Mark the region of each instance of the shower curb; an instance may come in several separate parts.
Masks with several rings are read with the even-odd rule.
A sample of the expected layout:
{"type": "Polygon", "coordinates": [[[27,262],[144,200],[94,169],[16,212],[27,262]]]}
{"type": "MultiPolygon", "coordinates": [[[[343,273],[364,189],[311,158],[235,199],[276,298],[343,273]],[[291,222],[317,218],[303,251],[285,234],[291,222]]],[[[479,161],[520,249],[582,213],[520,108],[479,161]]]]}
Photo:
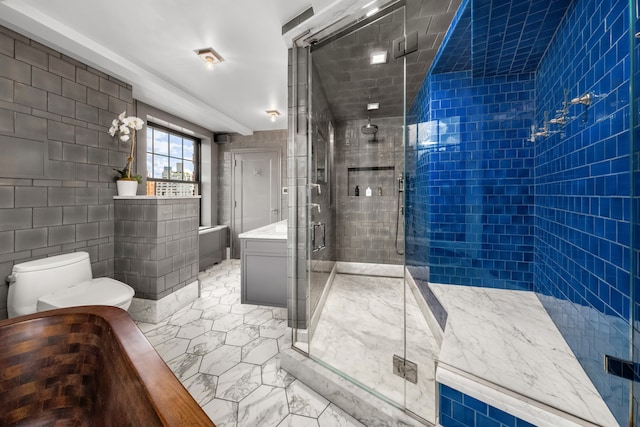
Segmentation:
{"type": "Polygon", "coordinates": [[[369,393],[345,379],[319,363],[291,348],[280,351],[280,364],[281,368],[364,424],[368,427],[387,427],[391,426],[404,427],[432,427],[435,425],[425,422],[421,422],[409,415],[404,411],[369,393]]]}

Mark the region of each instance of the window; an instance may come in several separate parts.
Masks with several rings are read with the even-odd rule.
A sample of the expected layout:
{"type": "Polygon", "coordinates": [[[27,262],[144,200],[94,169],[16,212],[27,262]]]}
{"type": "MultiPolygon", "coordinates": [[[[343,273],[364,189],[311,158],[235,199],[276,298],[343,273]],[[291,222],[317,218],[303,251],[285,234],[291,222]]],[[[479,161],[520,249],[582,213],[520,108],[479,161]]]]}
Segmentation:
{"type": "Polygon", "coordinates": [[[198,155],[200,144],[200,140],[196,138],[171,130],[149,122],[147,130],[147,195],[168,196],[187,196],[199,194],[199,180],[198,155]]]}

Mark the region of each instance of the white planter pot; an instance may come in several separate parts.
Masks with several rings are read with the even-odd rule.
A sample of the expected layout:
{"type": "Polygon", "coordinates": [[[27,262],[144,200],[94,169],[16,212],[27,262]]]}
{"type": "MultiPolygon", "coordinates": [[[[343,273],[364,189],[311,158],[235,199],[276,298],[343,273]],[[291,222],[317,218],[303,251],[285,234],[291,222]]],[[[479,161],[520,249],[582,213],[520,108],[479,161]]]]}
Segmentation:
{"type": "Polygon", "coordinates": [[[135,196],[137,191],[138,183],[136,180],[116,180],[117,186],[118,196],[135,196]]]}

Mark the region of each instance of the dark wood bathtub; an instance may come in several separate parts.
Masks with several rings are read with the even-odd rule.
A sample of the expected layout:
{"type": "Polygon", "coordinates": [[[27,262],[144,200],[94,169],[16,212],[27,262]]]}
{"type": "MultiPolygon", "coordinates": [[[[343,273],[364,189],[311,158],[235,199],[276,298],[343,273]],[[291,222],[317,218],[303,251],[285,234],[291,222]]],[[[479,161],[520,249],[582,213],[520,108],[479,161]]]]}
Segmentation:
{"type": "Polygon", "coordinates": [[[126,312],[118,308],[105,306],[90,306],[56,310],[0,321],[0,426],[134,426],[138,427],[161,426],[215,426],[156,352],[126,312]]]}

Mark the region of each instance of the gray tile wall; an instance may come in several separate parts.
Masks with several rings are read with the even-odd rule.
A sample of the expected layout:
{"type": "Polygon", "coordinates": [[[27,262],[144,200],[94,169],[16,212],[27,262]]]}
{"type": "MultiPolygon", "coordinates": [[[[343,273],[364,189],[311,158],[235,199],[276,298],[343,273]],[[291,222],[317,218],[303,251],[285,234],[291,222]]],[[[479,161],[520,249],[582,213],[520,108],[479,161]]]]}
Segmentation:
{"type": "MultiPolygon", "coordinates": [[[[309,192],[311,203],[319,204],[321,209],[311,209],[310,214],[311,223],[319,223],[325,225],[325,248],[310,252],[311,260],[309,278],[309,319],[313,316],[330,277],[331,272],[336,260],[336,205],[335,180],[333,175],[335,150],[331,143],[329,122],[334,126],[334,136],[336,123],[330,109],[323,89],[320,84],[312,84],[312,107],[310,112],[313,124],[311,165],[326,168],[325,179],[319,179],[319,175],[312,172],[309,182],[320,185],[320,191],[314,186],[309,192]],[[327,161],[321,162],[325,156],[327,161]]],[[[312,82],[318,82],[322,81],[314,68],[312,82]]]]}
{"type": "Polygon", "coordinates": [[[114,276],[114,218],[112,197],[115,193],[112,167],[122,167],[126,161],[126,144],[119,145],[106,133],[112,119],[123,110],[134,114],[131,86],[7,29],[0,26],[0,150],[4,159],[0,172],[0,318],[6,317],[6,297],[8,288],[4,280],[15,263],[57,254],[81,250],[90,254],[94,276],[114,276]],[[43,155],[44,168],[39,176],[29,175],[31,168],[19,166],[34,155],[33,147],[45,149],[36,152],[35,156],[43,155]]]}
{"type": "MultiPolygon", "coordinates": [[[[375,136],[363,134],[359,129],[368,122],[364,120],[351,120],[339,123],[336,132],[336,165],[335,169],[336,189],[336,237],[338,261],[390,264],[403,264],[404,257],[396,252],[396,226],[398,207],[398,179],[403,177],[404,163],[402,129],[402,117],[396,118],[379,118],[371,122],[379,126],[379,130],[375,136]],[[372,196],[367,198],[365,194],[367,186],[371,186],[372,196]],[[360,189],[360,196],[356,197],[354,191],[356,183],[360,189]],[[368,170],[374,167],[386,168],[379,170],[368,170]],[[381,186],[382,195],[377,194],[381,186]]],[[[401,253],[404,247],[402,221],[399,236],[401,253]]]]}
{"type": "Polygon", "coordinates": [[[308,286],[308,280],[307,261],[308,257],[307,234],[308,230],[306,196],[308,187],[307,142],[308,96],[307,97],[308,54],[306,49],[295,47],[289,50],[288,67],[289,87],[287,161],[288,179],[288,251],[288,306],[289,326],[303,329],[307,328],[308,315],[310,311],[310,298],[308,286]]]}
{"type": "Polygon", "coordinates": [[[198,247],[199,207],[199,198],[152,199],[139,197],[135,199],[115,199],[115,278],[132,286],[136,292],[135,296],[139,298],[158,300],[197,280],[199,261],[198,247]]]}
{"type": "MultiPolygon", "coordinates": [[[[287,141],[287,130],[276,130],[274,131],[256,131],[253,135],[245,136],[235,134],[231,136],[231,142],[223,144],[217,144],[218,157],[217,155],[218,193],[217,214],[218,224],[231,226],[232,205],[231,196],[231,170],[232,152],[236,150],[262,148],[269,149],[276,148],[280,150],[281,160],[281,187],[287,186],[287,169],[286,165],[287,141]]],[[[281,219],[287,219],[287,197],[281,194],[281,219]]],[[[230,234],[234,232],[230,228],[230,234]]]]}

